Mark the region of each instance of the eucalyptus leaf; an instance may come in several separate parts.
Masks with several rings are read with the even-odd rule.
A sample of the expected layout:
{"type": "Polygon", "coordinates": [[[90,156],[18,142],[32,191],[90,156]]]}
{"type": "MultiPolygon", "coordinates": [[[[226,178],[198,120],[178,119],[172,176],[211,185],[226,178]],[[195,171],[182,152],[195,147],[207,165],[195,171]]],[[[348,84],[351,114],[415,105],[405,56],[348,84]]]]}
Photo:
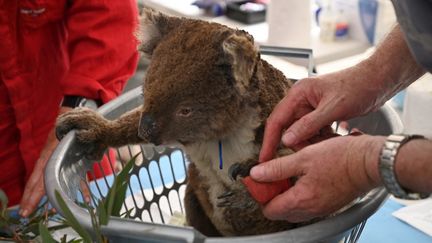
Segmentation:
{"type": "Polygon", "coordinates": [[[120,212],[124,201],[126,196],[127,184],[122,184],[118,190],[116,199],[117,199],[114,203],[111,215],[114,216],[120,217],[120,212]]]}
{"type": "Polygon", "coordinates": [[[124,212],[119,216],[121,217],[130,218],[130,215],[133,210],[133,208],[130,209],[124,212]]]}
{"type": "MultiPolygon", "coordinates": [[[[115,192],[115,201],[113,197],[113,202],[112,207],[109,207],[107,211],[109,215],[120,217],[120,211],[121,209],[126,196],[127,186],[129,181],[130,173],[130,172],[135,164],[136,158],[142,153],[137,153],[132,159],[128,161],[122,170],[117,176],[113,184],[113,188],[116,190],[110,191],[113,195],[115,192]]],[[[107,202],[111,204],[111,201],[107,202]]]]}
{"type": "Polygon", "coordinates": [[[96,240],[98,243],[102,243],[103,242],[102,235],[100,231],[100,226],[98,222],[97,216],[95,215],[94,210],[90,205],[86,204],[85,205],[85,206],[89,213],[91,218],[92,226],[92,227],[94,231],[94,235],[96,236],[96,240]]]}
{"type": "Polygon", "coordinates": [[[17,225],[21,223],[19,219],[13,217],[9,217],[7,220],[10,224],[14,224],[17,225]]]}
{"type": "Polygon", "coordinates": [[[39,229],[40,235],[42,238],[44,243],[55,243],[57,242],[51,235],[49,231],[45,225],[44,226],[43,222],[39,222],[39,229]]]}
{"type": "Polygon", "coordinates": [[[55,191],[55,196],[58,203],[66,219],[68,224],[82,237],[84,242],[88,243],[92,242],[92,239],[90,235],[79,223],[73,214],[68,207],[58,191],[55,191]]]}
{"type": "Polygon", "coordinates": [[[29,233],[33,233],[34,235],[38,235],[41,233],[39,232],[40,228],[39,223],[43,221],[38,221],[40,222],[36,222],[25,226],[22,231],[21,234],[25,234],[24,235],[29,233]]]}
{"type": "Polygon", "coordinates": [[[119,181],[117,176],[117,178],[115,178],[113,183],[111,187],[108,192],[107,196],[106,196],[104,205],[105,211],[107,215],[112,215],[112,210],[115,200],[116,191],[118,186],[117,186],[119,181]]]}
{"type": "Polygon", "coordinates": [[[61,236],[60,242],[63,243],[67,243],[67,234],[64,234],[62,238],[61,236]]]}
{"type": "Polygon", "coordinates": [[[99,223],[102,225],[107,225],[108,223],[109,217],[107,213],[107,209],[105,205],[104,200],[99,200],[99,202],[96,211],[97,209],[97,214],[99,219],[99,223]]]}
{"type": "Polygon", "coordinates": [[[74,239],[76,238],[73,239],[67,242],[70,243],[81,243],[84,241],[81,239],[74,239]]]}
{"type": "Polygon", "coordinates": [[[61,225],[56,225],[48,227],[48,230],[51,231],[55,231],[63,229],[70,227],[69,225],[65,224],[59,224],[61,225]]]}
{"type": "Polygon", "coordinates": [[[1,203],[0,207],[0,211],[1,215],[6,216],[6,213],[7,209],[6,211],[8,204],[8,198],[5,192],[1,189],[0,190],[0,203],[1,203]]]}

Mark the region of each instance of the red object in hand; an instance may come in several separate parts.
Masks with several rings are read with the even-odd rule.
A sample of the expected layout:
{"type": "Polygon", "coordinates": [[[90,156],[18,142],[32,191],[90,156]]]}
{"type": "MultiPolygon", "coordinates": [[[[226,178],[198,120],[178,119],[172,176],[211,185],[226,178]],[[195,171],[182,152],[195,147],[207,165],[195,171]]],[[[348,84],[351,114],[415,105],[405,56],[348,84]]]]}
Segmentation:
{"type": "Polygon", "coordinates": [[[284,180],[272,182],[259,182],[255,181],[249,176],[246,177],[242,179],[242,181],[244,183],[252,197],[258,202],[263,205],[265,204],[278,195],[284,192],[290,188],[292,186],[289,180],[284,180]]]}

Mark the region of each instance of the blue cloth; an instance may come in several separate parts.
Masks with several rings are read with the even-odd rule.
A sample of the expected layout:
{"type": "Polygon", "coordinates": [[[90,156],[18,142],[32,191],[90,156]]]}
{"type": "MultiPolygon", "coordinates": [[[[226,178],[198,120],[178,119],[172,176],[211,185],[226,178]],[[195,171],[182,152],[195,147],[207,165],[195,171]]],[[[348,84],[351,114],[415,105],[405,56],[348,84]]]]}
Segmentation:
{"type": "Polygon", "coordinates": [[[432,243],[432,237],[431,237],[417,229],[391,215],[393,212],[403,207],[402,205],[394,201],[395,200],[388,199],[382,207],[371,217],[370,217],[358,242],[361,243],[387,243],[385,242],[394,243],[432,243]]]}

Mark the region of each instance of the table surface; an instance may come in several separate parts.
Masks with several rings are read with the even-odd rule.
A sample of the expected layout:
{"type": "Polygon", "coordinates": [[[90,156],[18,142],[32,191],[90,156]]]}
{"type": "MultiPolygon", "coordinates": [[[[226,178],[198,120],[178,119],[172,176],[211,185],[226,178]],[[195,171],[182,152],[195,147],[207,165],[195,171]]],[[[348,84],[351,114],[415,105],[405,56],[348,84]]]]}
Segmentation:
{"type": "Polygon", "coordinates": [[[392,213],[401,208],[405,206],[389,198],[380,209],[368,220],[363,232],[359,239],[359,243],[381,243],[385,242],[398,243],[408,243],[412,242],[419,243],[432,243],[432,237],[409,225],[393,216],[392,213]]]}

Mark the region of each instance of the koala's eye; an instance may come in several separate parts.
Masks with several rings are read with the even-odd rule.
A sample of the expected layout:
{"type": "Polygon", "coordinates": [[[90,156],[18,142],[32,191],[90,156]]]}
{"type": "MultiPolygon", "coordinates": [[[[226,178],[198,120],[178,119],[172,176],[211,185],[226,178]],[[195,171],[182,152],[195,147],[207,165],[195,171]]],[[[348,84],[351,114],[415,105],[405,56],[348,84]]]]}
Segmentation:
{"type": "Polygon", "coordinates": [[[177,114],[177,116],[184,117],[189,117],[192,113],[192,108],[188,107],[180,107],[182,108],[178,109],[177,114]]]}

